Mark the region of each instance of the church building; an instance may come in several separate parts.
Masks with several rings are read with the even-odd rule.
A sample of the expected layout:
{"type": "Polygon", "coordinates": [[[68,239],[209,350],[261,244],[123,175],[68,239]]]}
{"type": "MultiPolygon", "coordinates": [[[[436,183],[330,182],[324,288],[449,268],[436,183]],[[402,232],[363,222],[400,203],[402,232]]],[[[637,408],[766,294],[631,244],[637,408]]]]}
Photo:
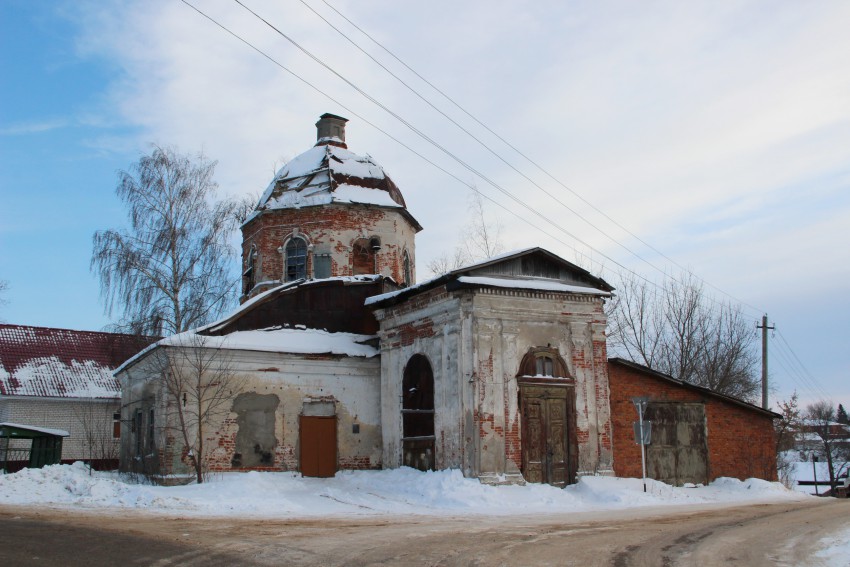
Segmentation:
{"type": "Polygon", "coordinates": [[[277,174],[242,227],[242,304],[234,313],[214,324],[161,340],[115,371],[122,386],[122,421],[133,425],[122,429],[121,469],[163,478],[190,472],[192,459],[199,453],[209,471],[288,470],[311,476],[331,476],[338,470],[413,467],[423,470],[453,468],[485,482],[540,482],[563,486],[586,474],[613,474],[612,438],[603,305],[613,288],[604,281],[543,248],[531,248],[501,255],[416,284],[415,237],[423,229],[407,208],[401,191],[373,158],[348,151],[344,118],[326,113],[318,120],[316,145],[288,162],[277,174]],[[182,434],[177,424],[193,412],[191,394],[174,387],[175,377],[184,375],[216,384],[225,399],[199,439],[182,434]]]}

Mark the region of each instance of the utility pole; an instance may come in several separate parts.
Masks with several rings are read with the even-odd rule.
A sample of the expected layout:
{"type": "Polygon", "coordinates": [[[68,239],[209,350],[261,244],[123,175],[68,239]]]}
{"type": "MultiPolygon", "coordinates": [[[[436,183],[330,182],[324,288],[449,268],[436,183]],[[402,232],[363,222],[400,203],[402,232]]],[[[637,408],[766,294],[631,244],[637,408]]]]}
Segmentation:
{"type": "Polygon", "coordinates": [[[768,330],[776,329],[775,326],[768,326],[768,317],[766,313],[762,319],[762,324],[756,327],[762,330],[762,409],[769,409],[768,400],[768,330]]]}

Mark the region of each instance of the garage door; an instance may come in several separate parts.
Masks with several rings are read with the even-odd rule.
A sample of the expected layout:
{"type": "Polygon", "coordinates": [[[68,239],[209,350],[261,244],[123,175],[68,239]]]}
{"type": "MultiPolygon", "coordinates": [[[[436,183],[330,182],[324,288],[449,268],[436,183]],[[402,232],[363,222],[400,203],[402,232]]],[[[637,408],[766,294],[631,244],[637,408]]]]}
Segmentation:
{"type": "Polygon", "coordinates": [[[651,442],[646,451],[648,477],[673,485],[708,483],[708,468],[707,429],[704,403],[664,403],[650,402],[646,410],[646,419],[652,422],[652,431],[651,442]]]}

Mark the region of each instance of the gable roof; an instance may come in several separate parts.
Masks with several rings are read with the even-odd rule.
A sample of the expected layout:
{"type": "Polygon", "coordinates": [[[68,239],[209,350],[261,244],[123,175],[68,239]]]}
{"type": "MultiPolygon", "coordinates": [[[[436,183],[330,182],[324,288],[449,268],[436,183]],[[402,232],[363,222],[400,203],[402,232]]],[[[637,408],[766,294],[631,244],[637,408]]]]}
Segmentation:
{"type": "Polygon", "coordinates": [[[114,369],[155,340],[151,337],[142,337],[134,335],[5,324],[0,324],[0,395],[72,398],[120,398],[120,387],[111,374],[114,369]]]}
{"type": "Polygon", "coordinates": [[[608,359],[608,363],[623,366],[635,371],[648,377],[667,382],[677,386],[697,392],[705,396],[711,397],[775,419],[782,418],[780,414],[728,395],[722,394],[707,388],[695,385],[654,370],[646,366],[625,359],[613,357],[608,359]]]}
{"type": "Polygon", "coordinates": [[[392,305],[414,295],[445,284],[449,290],[464,288],[478,288],[482,287],[519,289],[603,296],[610,296],[614,288],[604,280],[592,275],[587,271],[540,247],[533,247],[510,252],[467,265],[408,288],[371,297],[365,303],[371,307],[382,307],[392,305]]]}

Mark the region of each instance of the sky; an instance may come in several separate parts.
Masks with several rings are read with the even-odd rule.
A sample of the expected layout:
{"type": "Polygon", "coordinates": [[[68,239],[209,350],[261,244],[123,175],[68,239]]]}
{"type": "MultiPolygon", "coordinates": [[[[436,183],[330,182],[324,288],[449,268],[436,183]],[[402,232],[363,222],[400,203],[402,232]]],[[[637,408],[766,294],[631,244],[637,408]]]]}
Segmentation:
{"type": "Polygon", "coordinates": [[[426,229],[417,236],[416,273],[423,280],[430,260],[454,248],[468,223],[471,186],[483,193],[487,218],[500,224],[506,249],[541,246],[609,280],[628,269],[653,282],[687,267],[723,298],[741,304],[754,327],[764,312],[777,329],[769,335],[772,399],[786,399],[796,389],[804,403],[823,398],[850,404],[848,341],[841,329],[850,310],[850,160],[850,6],[845,2],[671,2],[577,1],[412,3],[363,0],[241,0],[280,33],[232,0],[205,0],[196,6],[252,46],[229,34],[180,0],[40,2],[6,0],[0,4],[0,280],[7,281],[0,318],[11,323],[93,330],[109,325],[97,281],[89,268],[94,231],[125,226],[125,212],[115,194],[117,175],[158,143],[217,160],[216,178],[222,195],[259,195],[280,166],[315,143],[315,121],[326,111],[349,118],[346,141],[353,152],[371,155],[400,187],[410,211],[426,229]],[[316,14],[323,17],[403,80],[402,84],[316,14]],[[281,35],[286,35],[338,74],[314,61],[281,35]]]}

